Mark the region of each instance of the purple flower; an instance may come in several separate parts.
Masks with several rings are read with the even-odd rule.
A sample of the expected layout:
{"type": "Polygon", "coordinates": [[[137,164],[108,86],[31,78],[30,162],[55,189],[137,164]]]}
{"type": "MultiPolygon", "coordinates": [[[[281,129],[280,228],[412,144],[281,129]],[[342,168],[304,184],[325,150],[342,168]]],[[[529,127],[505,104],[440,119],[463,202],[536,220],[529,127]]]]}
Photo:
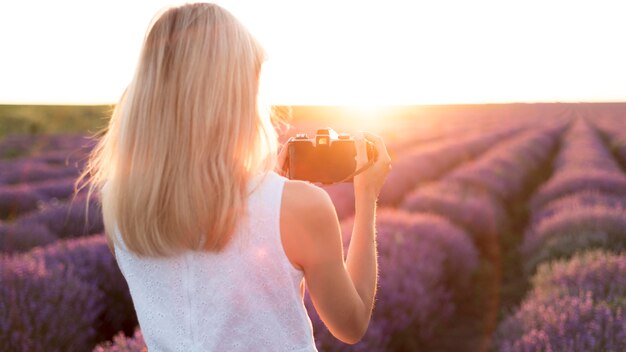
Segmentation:
{"type": "Polygon", "coordinates": [[[496,334],[496,342],[497,350],[503,352],[560,351],[585,352],[626,351],[626,317],[622,306],[614,308],[603,302],[594,302],[593,296],[590,292],[581,296],[532,296],[526,299],[515,313],[505,319],[500,325],[496,334]]]}
{"type": "Polygon", "coordinates": [[[43,181],[60,178],[73,177],[77,177],[79,170],[75,167],[57,166],[48,164],[44,162],[38,161],[32,158],[28,158],[7,162],[3,162],[8,165],[3,165],[4,170],[0,173],[3,183],[13,184],[24,183],[29,183],[43,181]]]}
{"type": "Polygon", "coordinates": [[[39,203],[46,200],[44,196],[36,192],[30,187],[23,185],[14,186],[0,185],[0,218],[13,218],[23,213],[37,209],[39,203]]]}
{"type": "Polygon", "coordinates": [[[531,209],[535,212],[539,211],[544,205],[558,198],[583,190],[594,191],[622,196],[626,196],[626,176],[622,173],[612,172],[596,169],[584,169],[586,170],[565,171],[557,173],[546,183],[540,187],[540,188],[531,200],[531,209]]]}
{"type": "Polygon", "coordinates": [[[610,120],[609,119],[605,120],[594,121],[605,134],[609,142],[610,149],[616,154],[621,161],[623,165],[626,165],[626,134],[623,130],[624,124],[623,118],[615,118],[610,120]]]}
{"type": "Polygon", "coordinates": [[[97,346],[92,352],[147,352],[147,347],[143,338],[141,330],[137,328],[134,333],[132,337],[127,337],[122,331],[113,337],[113,341],[108,341],[97,346]]]}
{"type": "Polygon", "coordinates": [[[52,200],[65,200],[74,194],[74,178],[66,178],[64,179],[55,179],[33,183],[10,185],[0,185],[0,217],[11,219],[23,214],[37,209],[43,204],[52,200]]]}
{"type": "Polygon", "coordinates": [[[419,184],[433,180],[465,161],[473,159],[494,145],[519,132],[519,128],[515,127],[485,134],[472,135],[452,140],[448,139],[423,146],[418,146],[404,153],[393,161],[393,167],[384,184],[380,194],[379,203],[385,206],[393,206],[401,203],[405,195],[419,184]]]}
{"type": "Polygon", "coordinates": [[[75,198],[63,203],[51,202],[44,205],[40,210],[28,213],[16,219],[16,224],[38,223],[44,225],[49,228],[51,232],[60,238],[64,238],[79,237],[102,232],[104,228],[100,206],[96,198],[91,198],[88,203],[85,195],[81,194],[75,198]],[[85,206],[89,206],[87,214],[85,206]]]}
{"type": "Polygon", "coordinates": [[[58,241],[54,244],[43,248],[34,249],[23,256],[25,258],[41,261],[49,268],[60,267],[67,267],[72,268],[72,275],[81,280],[95,285],[105,295],[102,299],[103,304],[106,308],[99,317],[98,324],[98,335],[105,338],[121,330],[130,331],[137,325],[137,321],[128,286],[116,262],[107,245],[104,235],[98,234],[93,236],[76,239],[58,241]]]}
{"type": "Polygon", "coordinates": [[[61,267],[47,268],[42,261],[19,257],[0,257],[0,338],[3,350],[18,351],[52,351],[89,350],[95,345],[97,333],[96,328],[97,318],[105,308],[102,302],[103,295],[96,286],[75,276],[72,267],[61,267]]]}
{"type": "Polygon", "coordinates": [[[43,198],[47,200],[55,198],[56,199],[66,199],[74,194],[74,189],[75,177],[65,177],[67,178],[52,179],[35,183],[30,184],[33,191],[38,194],[42,195],[43,198]]]}
{"type": "Polygon", "coordinates": [[[541,265],[533,279],[534,288],[517,311],[506,318],[500,325],[496,334],[496,340],[499,351],[621,351],[626,349],[626,317],[624,313],[626,290],[626,255],[617,255],[595,250],[578,255],[568,260],[561,260],[541,265]]]}
{"type": "Polygon", "coordinates": [[[88,156],[90,149],[84,149],[71,148],[73,149],[51,150],[42,152],[30,158],[30,160],[41,162],[43,162],[49,165],[62,166],[72,169],[81,169],[79,167],[88,156]]]}
{"type": "Polygon", "coordinates": [[[561,197],[544,205],[540,210],[532,215],[530,222],[532,224],[536,224],[562,212],[566,212],[572,209],[597,206],[603,206],[611,208],[618,208],[616,207],[626,208],[626,197],[598,192],[593,190],[583,190],[561,197]]]}
{"type": "Polygon", "coordinates": [[[0,224],[0,252],[8,253],[17,252],[25,252],[35,247],[47,245],[55,242],[57,238],[46,226],[36,223],[28,223],[19,225],[15,224],[0,224]]]}
{"type": "Polygon", "coordinates": [[[533,279],[533,287],[543,295],[552,294],[564,294],[578,296],[591,291],[595,300],[602,300],[610,302],[618,302],[626,297],[626,254],[620,255],[600,250],[590,250],[575,256],[568,260],[558,260],[543,264],[538,269],[533,279]]]}
{"type": "Polygon", "coordinates": [[[606,138],[610,151],[614,153],[621,162],[622,166],[626,166],[626,132],[624,132],[624,119],[620,116],[618,116],[613,118],[597,119],[592,122],[599,128],[606,138]]]}
{"type": "Polygon", "coordinates": [[[598,135],[584,121],[580,120],[570,128],[564,139],[560,150],[554,163],[554,176],[540,188],[531,201],[532,212],[538,212],[541,207],[556,199],[581,190],[586,190],[626,196],[626,177],[598,135]]]}
{"type": "Polygon", "coordinates": [[[617,249],[626,247],[626,209],[619,207],[612,207],[599,204],[600,205],[580,207],[566,209],[550,217],[542,219],[526,232],[521,249],[525,259],[525,267],[528,272],[532,272],[537,265],[544,261],[556,258],[567,257],[585,248],[596,247],[613,248],[617,249]]]}
{"type": "Polygon", "coordinates": [[[34,144],[36,137],[35,135],[9,135],[3,137],[0,141],[0,158],[13,158],[27,154],[28,154],[34,144]]]}
{"type": "Polygon", "coordinates": [[[470,232],[476,243],[481,246],[490,244],[502,229],[507,219],[503,207],[488,194],[453,182],[439,182],[420,187],[408,195],[402,206],[403,209],[414,212],[433,213],[446,218],[470,232]]]}
{"type": "Polygon", "coordinates": [[[564,170],[572,171],[576,170],[595,169],[599,169],[611,172],[620,172],[620,168],[596,132],[583,120],[579,120],[571,128],[568,132],[564,141],[560,152],[555,161],[555,170],[558,172],[564,170]]]}
{"type": "Polygon", "coordinates": [[[510,201],[520,196],[529,179],[545,162],[555,145],[559,130],[533,130],[516,136],[511,140],[490,149],[482,156],[474,162],[463,165],[444,177],[444,180],[457,182],[489,193],[503,201],[510,201]]]}

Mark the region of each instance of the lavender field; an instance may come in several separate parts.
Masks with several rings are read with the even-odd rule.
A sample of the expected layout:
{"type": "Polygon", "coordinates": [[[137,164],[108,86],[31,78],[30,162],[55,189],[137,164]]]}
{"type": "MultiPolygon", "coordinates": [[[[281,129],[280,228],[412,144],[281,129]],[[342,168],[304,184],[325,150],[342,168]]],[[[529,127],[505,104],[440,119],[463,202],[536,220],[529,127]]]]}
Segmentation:
{"type": "MultiPolygon", "coordinates": [[[[319,351],[626,351],[626,104],[514,104],[499,106],[469,106],[426,108],[365,127],[384,136],[394,163],[380,196],[377,217],[379,264],[379,289],[372,320],[364,339],[355,345],[342,344],[328,332],[305,296],[319,351]]],[[[87,202],[85,193],[74,194],[74,183],[95,141],[84,134],[5,135],[0,141],[0,351],[140,351],[145,347],[125,281],[106,245],[97,198],[87,202]]],[[[346,247],[349,243],[354,213],[354,197],[351,184],[323,186],[335,203],[346,247]]],[[[334,125],[329,116],[323,121],[294,119],[294,127],[280,138],[302,131],[312,132],[316,123],[349,132],[355,122],[334,125]]]]}

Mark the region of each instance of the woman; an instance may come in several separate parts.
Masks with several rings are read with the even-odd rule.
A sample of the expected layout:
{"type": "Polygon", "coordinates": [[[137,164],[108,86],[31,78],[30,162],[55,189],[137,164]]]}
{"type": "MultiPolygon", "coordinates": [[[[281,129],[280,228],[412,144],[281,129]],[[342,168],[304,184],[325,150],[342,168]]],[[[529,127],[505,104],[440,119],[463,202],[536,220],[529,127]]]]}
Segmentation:
{"type": "Polygon", "coordinates": [[[310,183],[288,180],[277,173],[285,159],[285,149],[276,158],[277,136],[268,115],[258,111],[257,96],[264,52],[260,45],[230,13],[213,4],[188,4],[166,10],[153,21],[146,36],[135,75],[113,113],[108,130],[94,150],[83,177],[90,177],[90,192],[100,193],[107,238],[120,268],[127,280],[145,341],[150,351],[315,351],[311,325],[302,301],[304,277],[317,313],[333,334],[345,343],[356,343],[364,334],[370,321],[377,281],[374,217],[376,199],[390,167],[390,160],[381,138],[370,134],[357,137],[357,165],[365,164],[365,137],[375,143],[379,157],[374,165],[354,178],[356,214],[354,230],[346,261],[343,257],[341,236],[336,212],[326,192],[310,183]]]}

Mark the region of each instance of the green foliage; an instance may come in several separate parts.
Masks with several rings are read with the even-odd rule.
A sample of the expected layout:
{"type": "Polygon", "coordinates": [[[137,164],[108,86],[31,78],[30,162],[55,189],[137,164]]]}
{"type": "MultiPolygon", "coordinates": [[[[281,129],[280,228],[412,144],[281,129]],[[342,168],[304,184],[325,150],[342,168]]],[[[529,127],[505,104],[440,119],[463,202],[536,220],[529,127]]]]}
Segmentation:
{"type": "Polygon", "coordinates": [[[91,134],[100,130],[106,126],[113,109],[113,105],[87,105],[83,106],[77,105],[0,105],[0,138],[9,134],[66,133],[87,133],[91,134]]]}

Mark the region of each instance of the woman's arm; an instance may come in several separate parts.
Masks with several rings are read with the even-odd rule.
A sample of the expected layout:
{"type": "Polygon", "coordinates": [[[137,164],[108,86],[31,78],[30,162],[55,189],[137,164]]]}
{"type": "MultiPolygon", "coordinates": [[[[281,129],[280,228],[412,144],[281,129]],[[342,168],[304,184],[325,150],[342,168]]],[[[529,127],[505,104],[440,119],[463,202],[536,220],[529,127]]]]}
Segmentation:
{"type": "MultiPolygon", "coordinates": [[[[333,335],[347,343],[357,343],[365,333],[369,324],[375,296],[377,281],[377,266],[374,223],[375,219],[375,202],[389,169],[390,160],[382,141],[376,136],[368,135],[375,143],[379,153],[379,159],[370,169],[355,177],[355,185],[356,209],[353,232],[345,263],[344,260],[340,228],[335,209],[327,193],[320,188],[306,182],[296,181],[286,181],[281,210],[281,236],[286,253],[293,265],[303,270],[310,295],[316,310],[333,335]]],[[[363,165],[366,161],[363,138],[357,140],[357,164],[363,165]]]]}

